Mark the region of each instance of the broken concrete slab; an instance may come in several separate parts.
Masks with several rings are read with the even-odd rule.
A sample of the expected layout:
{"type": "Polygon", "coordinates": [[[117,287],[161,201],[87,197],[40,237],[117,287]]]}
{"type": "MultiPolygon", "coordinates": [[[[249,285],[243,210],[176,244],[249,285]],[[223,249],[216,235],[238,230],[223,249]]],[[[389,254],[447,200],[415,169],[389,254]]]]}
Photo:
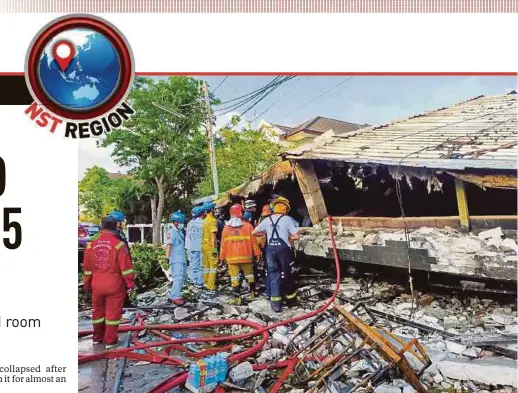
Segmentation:
{"type": "Polygon", "coordinates": [[[444,377],[450,378],[455,380],[470,381],[491,385],[500,385],[518,387],[518,379],[516,371],[517,367],[517,362],[511,359],[499,358],[490,358],[470,360],[463,358],[457,358],[440,361],[437,365],[438,369],[444,377]]]}

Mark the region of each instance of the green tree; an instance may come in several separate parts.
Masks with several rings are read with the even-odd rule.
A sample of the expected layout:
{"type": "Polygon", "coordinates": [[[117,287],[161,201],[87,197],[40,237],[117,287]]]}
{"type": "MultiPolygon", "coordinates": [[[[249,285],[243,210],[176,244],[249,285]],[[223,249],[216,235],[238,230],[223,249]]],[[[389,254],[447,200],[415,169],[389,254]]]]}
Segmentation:
{"type": "Polygon", "coordinates": [[[110,179],[106,170],[99,167],[95,166],[88,170],[83,178],[78,185],[78,190],[79,204],[85,208],[86,212],[86,217],[89,221],[98,222],[115,207],[115,201],[112,200],[109,190],[110,183],[110,179]]]}
{"type": "Polygon", "coordinates": [[[95,166],[87,171],[84,177],[79,183],[78,187],[79,193],[79,204],[85,208],[86,214],[82,219],[99,223],[111,210],[118,209],[124,211],[129,221],[139,221],[133,218],[142,215],[142,200],[147,191],[143,182],[134,179],[128,176],[121,176],[111,180],[108,172],[102,168],[95,166]]]}
{"type": "MultiPolygon", "coordinates": [[[[216,159],[218,171],[218,179],[221,190],[226,191],[243,183],[259,173],[265,170],[279,160],[278,155],[281,151],[281,146],[271,139],[270,135],[266,134],[262,131],[252,129],[249,124],[240,130],[235,130],[235,125],[239,122],[239,118],[233,118],[231,126],[218,130],[219,136],[216,145],[216,159]]],[[[212,178],[209,169],[205,177],[198,185],[197,190],[199,197],[213,194],[212,178]]]]}
{"type": "Polygon", "coordinates": [[[118,165],[130,168],[131,173],[144,182],[150,191],[151,216],[153,225],[153,243],[160,244],[160,229],[166,201],[171,195],[177,199],[186,199],[191,195],[198,180],[203,177],[207,159],[206,138],[200,126],[206,115],[205,107],[202,102],[199,81],[189,77],[176,76],[161,80],[142,77],[137,77],[130,95],[130,102],[136,113],[121,129],[111,131],[102,142],[102,147],[113,146],[114,150],[112,156],[118,165]],[[156,107],[158,103],[162,108],[156,107]]]}

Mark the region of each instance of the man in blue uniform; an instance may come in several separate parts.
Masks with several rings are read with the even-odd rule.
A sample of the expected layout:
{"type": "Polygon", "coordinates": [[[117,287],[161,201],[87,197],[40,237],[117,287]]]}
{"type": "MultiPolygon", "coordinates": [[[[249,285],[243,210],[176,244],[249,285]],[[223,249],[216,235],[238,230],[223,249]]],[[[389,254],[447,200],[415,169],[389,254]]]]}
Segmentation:
{"type": "Polygon", "coordinates": [[[201,249],[203,218],[203,210],[201,206],[197,206],[192,209],[192,219],[187,225],[185,247],[187,251],[187,255],[189,262],[188,276],[190,282],[200,288],[203,288],[203,281],[202,258],[201,249]]]}
{"type": "Polygon", "coordinates": [[[185,216],[182,212],[176,211],[169,217],[173,224],[171,228],[167,243],[166,256],[168,259],[170,264],[172,279],[173,281],[170,292],[169,301],[178,306],[185,304],[182,298],[182,291],[186,276],[185,242],[184,227],[186,221],[185,216]]]}

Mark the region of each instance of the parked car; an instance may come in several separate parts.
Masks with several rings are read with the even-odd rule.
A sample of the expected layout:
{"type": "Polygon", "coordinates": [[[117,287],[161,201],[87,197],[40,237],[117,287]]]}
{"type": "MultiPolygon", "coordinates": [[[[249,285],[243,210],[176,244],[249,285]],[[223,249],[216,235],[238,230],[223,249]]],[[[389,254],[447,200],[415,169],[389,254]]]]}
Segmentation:
{"type": "Polygon", "coordinates": [[[82,263],[83,261],[84,252],[88,244],[90,236],[89,233],[85,227],[80,224],[78,224],[78,261],[79,267],[82,263]]]}
{"type": "Polygon", "coordinates": [[[81,222],[80,225],[84,227],[87,231],[90,239],[94,236],[100,231],[100,227],[97,225],[92,223],[86,222],[81,222]]]}

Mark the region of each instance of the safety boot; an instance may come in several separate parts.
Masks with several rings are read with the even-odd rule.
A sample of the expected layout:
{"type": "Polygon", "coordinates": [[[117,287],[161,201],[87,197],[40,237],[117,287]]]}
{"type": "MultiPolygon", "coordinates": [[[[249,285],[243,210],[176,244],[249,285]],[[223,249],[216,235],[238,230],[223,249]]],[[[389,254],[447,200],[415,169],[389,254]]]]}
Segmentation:
{"type": "Polygon", "coordinates": [[[250,299],[253,300],[257,297],[256,286],[255,282],[249,284],[250,290],[250,299]]]}
{"type": "Polygon", "coordinates": [[[234,296],[233,298],[229,299],[228,304],[231,305],[235,305],[239,306],[242,305],[242,301],[243,303],[241,296],[237,295],[239,296],[234,296]]]}
{"type": "Polygon", "coordinates": [[[286,296],[286,304],[288,307],[292,307],[297,306],[299,302],[299,298],[296,292],[293,292],[295,293],[286,296]]]}
{"type": "Polygon", "coordinates": [[[282,306],[281,302],[277,301],[271,301],[270,303],[273,311],[278,313],[282,312],[282,306]]]}

